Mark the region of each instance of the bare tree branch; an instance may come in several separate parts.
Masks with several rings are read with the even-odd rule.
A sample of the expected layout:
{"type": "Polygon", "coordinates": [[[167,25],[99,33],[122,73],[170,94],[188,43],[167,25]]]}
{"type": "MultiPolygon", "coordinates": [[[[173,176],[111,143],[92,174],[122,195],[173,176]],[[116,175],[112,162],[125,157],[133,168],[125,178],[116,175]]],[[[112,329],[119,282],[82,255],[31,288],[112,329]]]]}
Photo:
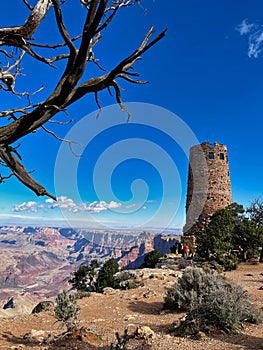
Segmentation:
{"type": "Polygon", "coordinates": [[[8,146],[0,146],[0,157],[5,163],[8,167],[8,168],[12,170],[13,174],[25,185],[33,191],[34,191],[37,196],[41,196],[45,195],[48,196],[56,201],[56,197],[47,192],[47,190],[41,185],[31,177],[22,164],[16,159],[12,153],[12,149],[8,146]]]}
{"type": "Polygon", "coordinates": [[[151,28],[145,37],[140,47],[129,56],[118,64],[113,70],[106,74],[97,78],[93,78],[81,84],[80,86],[73,90],[71,95],[69,95],[67,105],[69,105],[82,97],[88,93],[102,90],[112,85],[113,80],[119,77],[123,78],[126,74],[129,75],[134,75],[138,76],[138,74],[134,73],[127,72],[127,70],[132,68],[134,63],[139,59],[141,55],[149,49],[156,43],[164,37],[166,30],[162,32],[151,42],[147,44],[149,39],[153,32],[153,28],[151,28]]]}
{"type": "MultiPolygon", "coordinates": [[[[55,199],[45,188],[33,179],[23,165],[19,153],[10,145],[41,127],[48,133],[60,140],[68,143],[70,147],[76,142],[61,138],[44,126],[47,121],[61,123],[51,119],[61,111],[67,113],[66,108],[89,93],[94,94],[96,103],[99,109],[99,114],[102,109],[98,93],[106,88],[111,93],[111,87],[114,92],[114,97],[122,110],[128,114],[128,122],[131,117],[122,100],[119,78],[135,84],[144,84],[148,82],[139,79],[139,74],[133,71],[133,67],[143,54],[165,36],[165,30],[150,41],[153,34],[153,26],[148,32],[137,49],[124,59],[117,63],[113,69],[100,76],[96,76],[84,81],[84,74],[87,70],[87,64],[91,62],[104,71],[93,51],[95,46],[102,37],[101,32],[107,28],[121,9],[126,8],[139,2],[135,0],[73,0],[79,1],[84,5],[83,12],[85,16],[84,23],[81,33],[72,37],[67,29],[63,19],[62,10],[59,0],[38,0],[33,8],[27,0],[22,0],[31,12],[23,25],[0,28],[0,46],[6,46],[0,51],[6,62],[6,67],[0,67],[0,93],[11,93],[28,100],[28,105],[24,107],[12,107],[0,112],[0,118],[7,118],[7,125],[0,126],[0,165],[7,166],[19,180],[38,195],[46,195],[55,199]],[[56,83],[55,87],[48,97],[40,102],[32,104],[30,100],[31,94],[27,92],[16,92],[14,88],[17,76],[21,77],[23,64],[25,57],[42,62],[52,67],[54,62],[65,60],[64,70],[56,83]],[[35,42],[33,36],[52,5],[58,30],[63,40],[61,44],[39,44],[35,42]]],[[[0,176],[0,181],[5,178],[0,176]]]]}
{"type": "Polygon", "coordinates": [[[14,175],[12,172],[11,174],[10,174],[7,176],[2,176],[0,173],[0,184],[5,182],[6,179],[8,179],[14,175]]]}
{"type": "Polygon", "coordinates": [[[25,39],[30,39],[39,26],[46,14],[51,5],[51,0],[39,0],[35,6],[32,10],[26,22],[23,26],[19,26],[0,28],[0,46],[4,45],[8,45],[12,46],[21,47],[25,44],[25,39]]]}
{"type": "Polygon", "coordinates": [[[64,40],[66,45],[69,47],[70,51],[72,57],[69,57],[73,60],[77,53],[75,46],[74,46],[69,34],[68,33],[67,29],[66,29],[62,18],[62,14],[60,6],[58,0],[52,0],[52,1],[55,11],[56,18],[59,30],[61,35],[64,40]]]}
{"type": "Polygon", "coordinates": [[[28,8],[28,9],[32,11],[33,10],[33,6],[30,5],[27,0],[23,0],[23,1],[28,8]]]}
{"type": "Polygon", "coordinates": [[[70,140],[60,137],[54,132],[48,129],[44,126],[40,127],[47,133],[51,135],[57,139],[58,140],[63,142],[68,143],[71,151],[76,157],[81,157],[78,155],[73,151],[72,144],[73,144],[77,145],[81,147],[83,146],[79,143],[72,140],[70,140]]]}
{"type": "MultiPolygon", "coordinates": [[[[55,49],[61,47],[63,47],[67,46],[65,42],[58,44],[52,45],[48,44],[44,44],[36,43],[32,41],[31,40],[30,45],[33,46],[43,48],[50,48],[55,49]]],[[[82,34],[80,34],[76,36],[71,39],[72,43],[73,42],[77,40],[82,37],[82,34]]]]}

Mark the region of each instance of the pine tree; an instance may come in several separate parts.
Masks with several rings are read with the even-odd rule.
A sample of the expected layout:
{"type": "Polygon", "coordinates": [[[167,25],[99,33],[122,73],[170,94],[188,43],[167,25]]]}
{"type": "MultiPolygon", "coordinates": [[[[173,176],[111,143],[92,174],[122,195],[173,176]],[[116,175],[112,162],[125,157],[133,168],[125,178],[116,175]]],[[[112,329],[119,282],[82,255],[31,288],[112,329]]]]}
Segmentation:
{"type": "Polygon", "coordinates": [[[112,259],[107,260],[99,271],[96,284],[96,289],[98,292],[102,292],[104,287],[118,288],[119,284],[118,283],[114,278],[113,275],[119,271],[119,267],[118,263],[113,259],[115,258],[110,258],[112,259]]]}
{"type": "Polygon", "coordinates": [[[95,271],[98,269],[99,265],[97,260],[91,260],[89,266],[85,265],[81,266],[78,270],[74,272],[74,274],[73,278],[69,280],[69,284],[70,282],[74,288],[81,292],[91,291],[95,291],[95,280],[97,272],[95,271]]]}

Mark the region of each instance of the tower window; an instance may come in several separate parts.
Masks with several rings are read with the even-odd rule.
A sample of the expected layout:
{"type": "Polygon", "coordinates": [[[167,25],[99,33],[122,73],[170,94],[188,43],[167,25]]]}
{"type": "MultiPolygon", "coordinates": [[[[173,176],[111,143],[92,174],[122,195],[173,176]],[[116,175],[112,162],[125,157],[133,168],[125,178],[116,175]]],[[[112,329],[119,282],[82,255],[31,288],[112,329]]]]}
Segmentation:
{"type": "Polygon", "coordinates": [[[219,158],[222,160],[224,160],[224,154],[222,153],[220,153],[219,158]]]}
{"type": "Polygon", "coordinates": [[[209,152],[208,155],[209,160],[210,159],[214,159],[214,152],[209,152]]]}

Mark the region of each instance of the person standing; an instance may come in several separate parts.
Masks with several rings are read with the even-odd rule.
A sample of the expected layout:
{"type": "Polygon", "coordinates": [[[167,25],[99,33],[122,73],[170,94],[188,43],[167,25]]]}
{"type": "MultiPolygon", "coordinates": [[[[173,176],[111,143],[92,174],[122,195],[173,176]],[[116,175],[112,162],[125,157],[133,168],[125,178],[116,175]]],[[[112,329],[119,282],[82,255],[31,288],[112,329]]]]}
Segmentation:
{"type": "Polygon", "coordinates": [[[187,258],[189,253],[189,246],[185,243],[184,242],[183,249],[183,256],[187,258]]]}

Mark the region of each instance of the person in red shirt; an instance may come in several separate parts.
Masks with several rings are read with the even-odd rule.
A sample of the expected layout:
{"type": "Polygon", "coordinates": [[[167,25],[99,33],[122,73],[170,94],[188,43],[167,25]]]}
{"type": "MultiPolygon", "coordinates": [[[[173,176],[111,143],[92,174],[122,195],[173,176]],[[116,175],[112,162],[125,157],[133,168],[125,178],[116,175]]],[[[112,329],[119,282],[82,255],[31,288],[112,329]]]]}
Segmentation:
{"type": "Polygon", "coordinates": [[[183,247],[184,257],[188,257],[189,252],[189,248],[187,244],[184,244],[183,247]]]}

